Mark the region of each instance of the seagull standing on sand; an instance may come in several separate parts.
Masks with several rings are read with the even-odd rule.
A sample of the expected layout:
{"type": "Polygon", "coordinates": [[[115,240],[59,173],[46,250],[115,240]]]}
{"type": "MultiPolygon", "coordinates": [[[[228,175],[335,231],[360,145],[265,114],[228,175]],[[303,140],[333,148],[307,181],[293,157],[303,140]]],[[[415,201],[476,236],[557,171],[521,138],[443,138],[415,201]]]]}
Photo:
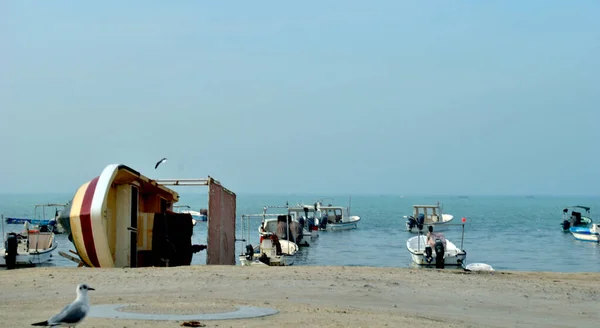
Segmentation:
{"type": "Polygon", "coordinates": [[[77,285],[76,292],[77,296],[74,302],[65,306],[61,312],[55,315],[46,321],[31,324],[33,326],[63,327],[74,327],[83,321],[83,319],[87,316],[89,309],[89,300],[87,292],[96,289],[89,287],[86,283],[77,285]]]}
{"type": "Polygon", "coordinates": [[[162,158],[161,160],[156,163],[155,168],[156,170],[158,166],[162,163],[167,161],[167,158],[162,158]]]}

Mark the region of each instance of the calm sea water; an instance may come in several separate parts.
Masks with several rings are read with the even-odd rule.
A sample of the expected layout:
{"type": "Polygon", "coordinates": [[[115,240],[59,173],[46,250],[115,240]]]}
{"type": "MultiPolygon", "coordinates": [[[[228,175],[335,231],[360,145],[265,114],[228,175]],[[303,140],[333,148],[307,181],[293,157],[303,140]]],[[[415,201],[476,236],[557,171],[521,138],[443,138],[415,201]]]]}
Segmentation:
{"type": "MultiPolygon", "coordinates": [[[[401,216],[411,214],[413,204],[435,204],[438,200],[442,203],[444,212],[455,216],[457,222],[463,217],[467,218],[463,247],[467,252],[467,263],[482,262],[502,270],[572,272],[600,272],[600,244],[577,241],[568,233],[564,233],[559,225],[564,206],[585,205],[592,207],[592,218],[600,222],[600,216],[595,216],[594,209],[600,210],[600,198],[579,197],[471,197],[467,198],[447,197],[352,196],[351,213],[362,217],[357,229],[337,232],[320,232],[319,237],[308,247],[302,248],[294,265],[329,265],[395,267],[410,267],[412,262],[406,247],[407,238],[415,235],[404,231],[404,220],[401,216]]],[[[54,202],[64,203],[71,200],[72,195],[0,195],[0,214],[13,217],[32,217],[35,204],[54,202]]],[[[260,213],[264,205],[284,205],[287,200],[291,205],[299,202],[312,203],[321,196],[274,196],[238,195],[237,214],[237,229],[240,234],[240,215],[260,213]]],[[[189,205],[196,209],[207,207],[207,194],[185,194],[182,190],[180,204],[189,205]]],[[[197,222],[193,238],[195,243],[206,244],[206,222],[197,222]]],[[[444,233],[448,239],[460,246],[461,226],[456,226],[444,233]]],[[[76,266],[72,262],[56,254],[52,261],[45,265],[60,266],[76,266]]],[[[251,243],[257,246],[259,218],[251,221],[251,243]]],[[[60,250],[66,252],[74,248],[64,235],[57,235],[60,250]]],[[[205,251],[194,255],[193,264],[205,264],[205,251]]],[[[349,197],[334,197],[333,204],[347,206],[349,197]]],[[[20,230],[22,225],[5,225],[6,230],[20,230]]],[[[236,254],[240,253],[243,244],[237,242],[236,254]]],[[[46,216],[53,215],[52,209],[46,216]]]]}

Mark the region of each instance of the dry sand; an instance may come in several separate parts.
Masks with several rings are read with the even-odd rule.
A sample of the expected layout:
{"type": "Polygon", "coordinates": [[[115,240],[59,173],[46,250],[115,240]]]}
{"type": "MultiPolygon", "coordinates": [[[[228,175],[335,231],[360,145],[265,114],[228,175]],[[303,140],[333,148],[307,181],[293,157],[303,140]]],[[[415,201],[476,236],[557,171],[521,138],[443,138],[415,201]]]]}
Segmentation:
{"type": "MultiPolygon", "coordinates": [[[[252,267],[230,266],[193,266],[173,268],[111,269],[75,268],[34,268],[0,271],[0,324],[4,327],[25,327],[31,323],[45,320],[75,298],[75,284],[86,282],[97,290],[90,292],[91,304],[127,303],[138,304],[127,311],[192,314],[230,311],[237,305],[246,305],[275,308],[281,312],[272,316],[248,319],[201,321],[208,327],[500,327],[600,327],[600,304],[597,299],[600,288],[600,273],[541,273],[521,272],[469,273],[453,270],[433,270],[357,267],[252,267]]],[[[79,327],[180,327],[181,321],[142,321],[119,319],[88,318],[79,327]]]]}

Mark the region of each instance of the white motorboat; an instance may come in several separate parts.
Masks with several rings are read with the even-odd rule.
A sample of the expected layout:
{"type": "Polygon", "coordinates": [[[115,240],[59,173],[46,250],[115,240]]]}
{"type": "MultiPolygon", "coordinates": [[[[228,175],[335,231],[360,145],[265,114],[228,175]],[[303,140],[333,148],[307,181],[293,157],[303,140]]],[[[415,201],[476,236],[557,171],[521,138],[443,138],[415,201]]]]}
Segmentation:
{"type": "Polygon", "coordinates": [[[50,231],[46,232],[40,232],[39,227],[29,227],[29,223],[26,221],[24,231],[20,233],[14,232],[6,233],[4,237],[5,243],[4,247],[0,249],[0,266],[5,266],[9,268],[17,266],[27,266],[45,263],[51,260],[52,254],[56,249],[58,245],[54,233],[50,231]]]}
{"type": "Polygon", "coordinates": [[[195,226],[198,221],[205,222],[208,220],[207,215],[207,211],[206,209],[202,209],[198,211],[191,210],[191,207],[188,205],[174,205],[173,208],[177,213],[183,213],[190,214],[192,217],[192,222],[194,226],[195,226]]]}
{"type": "Polygon", "coordinates": [[[359,221],[361,220],[360,216],[354,215],[350,215],[350,205],[346,208],[339,206],[334,206],[333,204],[323,205],[323,200],[321,200],[312,205],[299,204],[289,207],[288,212],[295,219],[301,220],[303,219],[308,221],[309,230],[312,225],[316,225],[320,231],[331,231],[356,229],[359,221]]]}
{"type": "Polygon", "coordinates": [[[570,227],[569,231],[575,239],[582,241],[600,242],[600,228],[597,223],[592,223],[590,227],[582,227],[578,226],[570,227]]]}
{"type": "Polygon", "coordinates": [[[279,240],[274,234],[269,237],[262,239],[259,246],[252,248],[246,248],[247,252],[239,256],[241,266],[257,265],[265,266],[290,266],[294,264],[295,260],[295,256],[298,250],[298,246],[293,242],[286,240],[279,240]]]}
{"type": "Polygon", "coordinates": [[[436,232],[439,231],[446,231],[448,226],[453,220],[453,215],[447,214],[443,214],[439,202],[435,205],[413,205],[413,214],[410,216],[404,216],[405,220],[406,230],[413,233],[423,233],[429,225],[433,226],[436,232]]]}
{"type": "Polygon", "coordinates": [[[256,265],[263,266],[289,266],[294,264],[296,254],[299,249],[297,244],[290,240],[279,238],[276,233],[268,232],[264,232],[260,234],[259,246],[253,247],[249,242],[249,222],[252,217],[265,217],[262,215],[242,215],[241,219],[242,231],[242,237],[240,240],[244,243],[243,248],[244,251],[239,255],[239,261],[242,266],[252,266],[256,265]]]}
{"type": "Polygon", "coordinates": [[[260,235],[265,236],[271,234],[277,234],[279,239],[287,240],[291,240],[299,246],[310,246],[309,240],[318,237],[318,232],[314,226],[296,216],[291,214],[288,204],[284,206],[264,206],[262,214],[256,215],[262,217],[261,225],[257,228],[260,235]],[[268,209],[274,209],[272,208],[286,209],[288,213],[267,213],[268,209]]]}
{"type": "Polygon", "coordinates": [[[466,253],[463,249],[458,247],[453,243],[445,238],[441,233],[431,233],[433,242],[432,245],[427,243],[427,236],[419,234],[420,235],[409,238],[406,243],[407,249],[411,255],[413,262],[418,265],[431,266],[435,265],[436,267],[441,268],[445,266],[463,266],[466,258],[466,253]]]}
{"type": "Polygon", "coordinates": [[[571,227],[578,227],[589,228],[593,221],[590,212],[591,208],[587,206],[575,205],[577,206],[566,207],[563,211],[561,226],[564,232],[569,232],[571,227]],[[569,216],[569,209],[571,209],[571,213],[569,216]],[[585,211],[583,216],[581,210],[585,211]]]}

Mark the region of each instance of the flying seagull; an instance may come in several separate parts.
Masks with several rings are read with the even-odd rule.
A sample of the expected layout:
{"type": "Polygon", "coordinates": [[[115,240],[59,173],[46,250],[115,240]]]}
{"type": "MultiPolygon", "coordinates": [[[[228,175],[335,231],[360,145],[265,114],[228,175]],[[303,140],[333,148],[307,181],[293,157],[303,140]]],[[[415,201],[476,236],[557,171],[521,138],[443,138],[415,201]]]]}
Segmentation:
{"type": "Polygon", "coordinates": [[[87,316],[89,309],[89,301],[87,292],[96,289],[89,287],[86,283],[77,285],[76,292],[77,296],[74,302],[64,307],[62,311],[45,321],[31,324],[32,326],[65,327],[74,327],[81,322],[87,316]]]}
{"type": "Polygon", "coordinates": [[[156,170],[158,166],[162,163],[167,161],[167,158],[162,158],[161,160],[156,163],[155,168],[156,170]]]}

